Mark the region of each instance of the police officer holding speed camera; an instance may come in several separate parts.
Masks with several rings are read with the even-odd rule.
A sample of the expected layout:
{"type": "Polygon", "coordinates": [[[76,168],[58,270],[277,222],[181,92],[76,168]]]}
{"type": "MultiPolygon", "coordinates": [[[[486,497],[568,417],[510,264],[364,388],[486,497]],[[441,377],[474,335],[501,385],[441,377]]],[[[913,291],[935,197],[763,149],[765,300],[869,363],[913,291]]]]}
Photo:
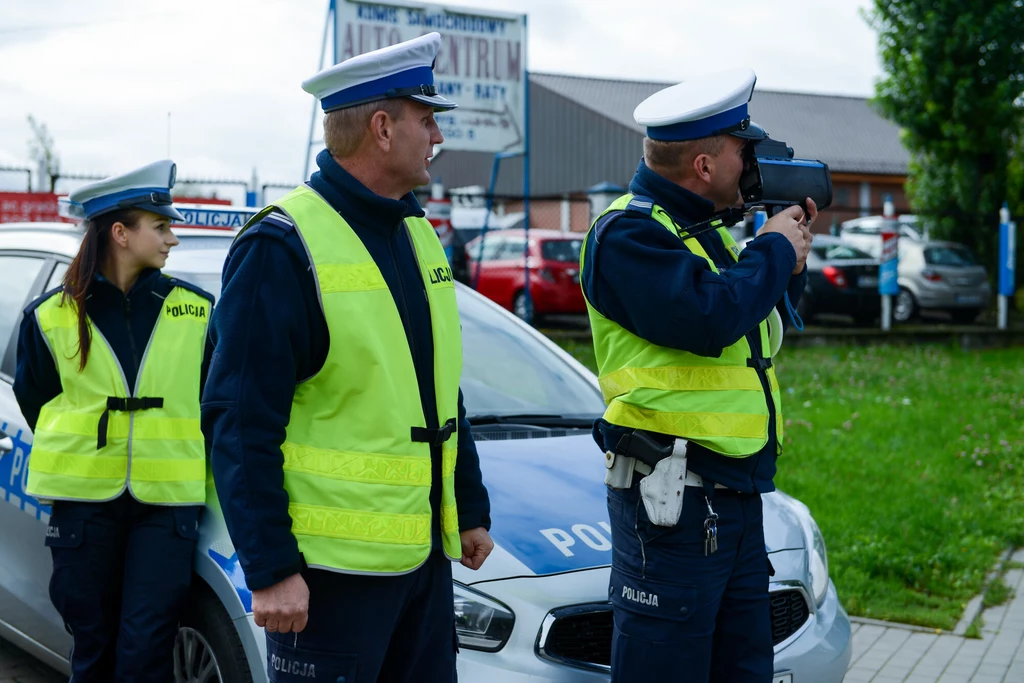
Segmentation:
{"type": "MultiPolygon", "coordinates": [[[[756,78],[749,68],[694,79],[659,91],[637,106],[633,116],[646,130],[643,158],[628,191],[599,216],[586,237],[582,261],[582,283],[593,332],[601,388],[608,407],[593,432],[605,456],[614,552],[609,590],[614,612],[612,681],[699,681],[769,683],[774,670],[768,587],[771,568],[763,538],[761,493],[771,492],[782,441],[782,406],[772,358],[781,343],[783,317],[791,318],[806,282],[805,262],[812,242],[809,227],[818,213],[814,199],[801,195],[771,218],[742,253],[723,224],[725,217],[741,215],[744,200],[759,194],[757,184],[778,166],[784,174],[802,165],[765,159],[752,187],[747,181],[758,162],[754,146],[773,142],[762,128],[751,122],[747,110],[756,78]]],[[[828,184],[826,204],[832,194],[826,166],[817,165],[814,180],[828,184]]]]}

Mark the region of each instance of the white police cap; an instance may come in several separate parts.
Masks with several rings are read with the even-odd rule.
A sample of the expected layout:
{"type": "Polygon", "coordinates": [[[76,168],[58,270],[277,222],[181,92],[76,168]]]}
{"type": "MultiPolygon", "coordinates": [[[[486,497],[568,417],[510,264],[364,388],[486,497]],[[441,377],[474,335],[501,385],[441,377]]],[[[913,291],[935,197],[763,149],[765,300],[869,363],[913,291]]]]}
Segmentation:
{"type": "Polygon", "coordinates": [[[109,212],[126,209],[140,209],[181,221],[185,219],[174,207],[170,191],[174,185],[176,174],[176,165],[170,159],[156,162],[119,176],[115,176],[77,188],[68,195],[69,207],[73,215],[88,221],[109,212]]]}
{"type": "Polygon", "coordinates": [[[457,104],[437,94],[434,84],[433,64],[441,45],[440,33],[433,32],[408,41],[356,56],[323,70],[302,83],[302,89],[319,98],[324,113],[378,100],[407,97],[432,107],[436,110],[448,110],[456,108],[457,104]]]}
{"type": "Polygon", "coordinates": [[[706,75],[658,91],[639,104],[634,111],[634,119],[639,125],[646,126],[647,136],[653,140],[672,141],[691,140],[726,134],[752,140],[763,140],[768,134],[757,124],[750,122],[748,107],[756,80],[756,74],[750,68],[739,68],[706,75]]]}

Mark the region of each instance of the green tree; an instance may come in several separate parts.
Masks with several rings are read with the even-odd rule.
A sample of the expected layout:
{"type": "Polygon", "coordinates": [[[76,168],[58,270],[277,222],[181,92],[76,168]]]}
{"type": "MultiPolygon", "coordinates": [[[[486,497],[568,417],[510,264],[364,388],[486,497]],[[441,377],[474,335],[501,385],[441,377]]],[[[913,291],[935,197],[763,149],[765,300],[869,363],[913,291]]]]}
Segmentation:
{"type": "Polygon", "coordinates": [[[27,119],[33,135],[29,142],[29,155],[37,164],[39,171],[47,175],[51,194],[54,190],[60,171],[60,160],[55,148],[53,137],[49,132],[46,124],[38,122],[30,113],[27,119]]]}
{"type": "Polygon", "coordinates": [[[874,0],[874,9],[866,14],[869,22],[878,32],[882,65],[886,75],[876,84],[875,102],[884,114],[903,128],[904,141],[912,155],[907,188],[911,207],[931,225],[932,235],[967,243],[988,267],[996,265],[998,212],[1004,200],[1019,205],[1020,181],[1013,187],[1010,163],[1019,144],[1024,86],[1024,0],[874,0]]]}

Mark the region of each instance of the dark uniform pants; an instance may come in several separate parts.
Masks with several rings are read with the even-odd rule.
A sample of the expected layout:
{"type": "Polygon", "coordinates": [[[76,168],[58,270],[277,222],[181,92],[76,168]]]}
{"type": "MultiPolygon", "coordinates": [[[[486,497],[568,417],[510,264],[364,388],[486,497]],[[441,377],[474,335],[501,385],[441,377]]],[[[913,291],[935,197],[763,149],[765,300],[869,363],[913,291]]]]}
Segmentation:
{"type": "Polygon", "coordinates": [[[332,683],[454,683],[456,679],[456,650],[451,563],[439,548],[433,551],[425,564],[411,573],[398,576],[350,575],[308,568],[302,574],[309,588],[309,617],[305,629],[299,633],[267,633],[268,677],[271,683],[304,683],[315,680],[326,680],[332,683]]]}
{"type": "Polygon", "coordinates": [[[73,637],[73,649],[70,657],[73,683],[168,683],[173,681],[173,650],[179,616],[189,589],[200,508],[196,506],[177,507],[142,504],[128,493],[106,503],[54,502],[46,540],[53,556],[53,572],[50,583],[50,598],[73,637]]]}
{"type": "Polygon", "coordinates": [[[609,588],[614,614],[612,649],[612,681],[616,683],[650,682],[669,683],[771,683],[773,672],[773,651],[768,590],[769,566],[764,539],[761,496],[716,489],[712,505],[718,516],[718,551],[705,556],[704,523],[708,513],[702,488],[686,487],[680,521],[674,528],[651,525],[640,496],[637,476],[632,489],[607,489],[613,541],[612,569],[609,588]]]}

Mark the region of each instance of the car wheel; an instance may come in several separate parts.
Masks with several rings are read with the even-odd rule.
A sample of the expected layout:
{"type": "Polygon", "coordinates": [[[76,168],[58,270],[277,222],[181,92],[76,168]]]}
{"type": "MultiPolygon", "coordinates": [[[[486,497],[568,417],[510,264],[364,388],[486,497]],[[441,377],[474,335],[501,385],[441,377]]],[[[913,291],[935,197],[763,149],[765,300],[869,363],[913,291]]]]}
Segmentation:
{"type": "Polygon", "coordinates": [[[211,591],[203,584],[194,587],[189,597],[189,603],[180,625],[174,647],[174,667],[175,683],[253,683],[246,654],[233,624],[226,611],[211,591]]]}
{"type": "Polygon", "coordinates": [[[892,315],[894,322],[903,323],[913,320],[918,312],[918,308],[916,300],[914,296],[908,289],[901,287],[899,293],[894,299],[892,309],[892,315]]]}
{"type": "Polygon", "coordinates": [[[513,313],[522,320],[529,322],[534,321],[532,300],[528,305],[525,291],[516,292],[513,302],[513,313]]]}
{"type": "Polygon", "coordinates": [[[980,314],[980,309],[955,309],[949,312],[954,322],[965,324],[973,323],[980,314]]]}

